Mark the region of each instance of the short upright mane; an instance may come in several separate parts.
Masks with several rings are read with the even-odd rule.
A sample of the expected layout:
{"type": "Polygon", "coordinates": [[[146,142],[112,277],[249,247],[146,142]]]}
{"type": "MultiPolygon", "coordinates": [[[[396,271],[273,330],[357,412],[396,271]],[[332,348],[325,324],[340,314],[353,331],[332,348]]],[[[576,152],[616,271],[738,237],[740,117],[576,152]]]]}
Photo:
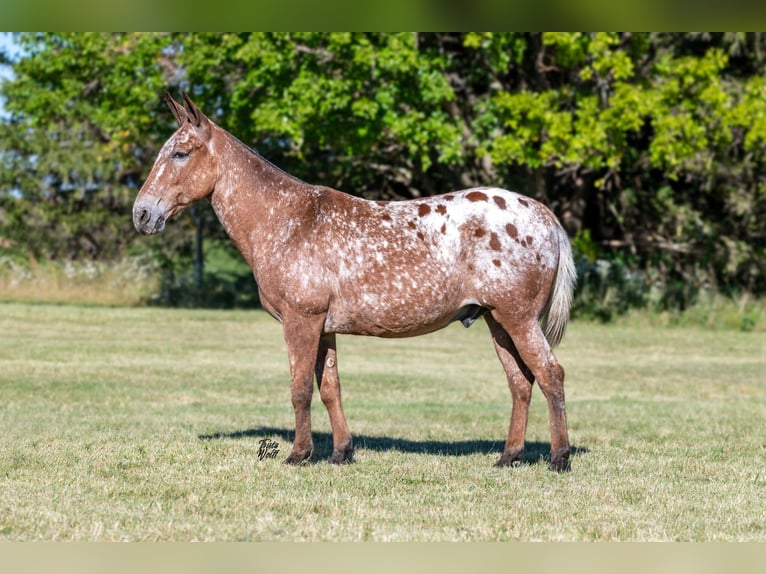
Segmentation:
{"type": "Polygon", "coordinates": [[[226,135],[249,152],[258,158],[262,162],[268,165],[269,167],[295,181],[305,185],[309,185],[308,183],[294,175],[287,172],[266,158],[253,147],[246,144],[227,130],[223,130],[226,135]]]}

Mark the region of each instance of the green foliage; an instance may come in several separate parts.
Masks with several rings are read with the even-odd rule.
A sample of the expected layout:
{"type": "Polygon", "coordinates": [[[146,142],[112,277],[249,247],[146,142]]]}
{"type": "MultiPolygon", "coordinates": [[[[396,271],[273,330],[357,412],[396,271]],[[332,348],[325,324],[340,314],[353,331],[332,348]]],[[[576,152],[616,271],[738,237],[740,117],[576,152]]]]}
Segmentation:
{"type": "Polygon", "coordinates": [[[572,310],[572,317],[605,322],[609,322],[633,309],[645,308],[647,304],[648,292],[647,286],[641,275],[631,271],[622,261],[609,262],[605,260],[590,261],[586,258],[579,258],[576,262],[578,273],[578,287],[572,310]]]}
{"type": "Polygon", "coordinates": [[[252,272],[239,255],[231,250],[228,242],[217,239],[204,243],[204,271],[202,284],[198,286],[194,277],[193,264],[190,256],[176,258],[165,265],[165,269],[160,275],[160,286],[149,302],[154,305],[187,308],[191,307],[221,309],[244,308],[254,308],[260,306],[257,288],[254,282],[252,272]]]}
{"type": "Polygon", "coordinates": [[[156,117],[157,96],[163,85],[162,50],[167,42],[157,34],[40,34],[18,34],[16,39],[24,53],[13,66],[14,79],[2,83],[1,93],[8,118],[0,123],[0,196],[3,202],[3,238],[10,246],[33,257],[110,259],[119,257],[125,249],[131,226],[129,215],[132,198],[150,160],[149,150],[157,146],[164,132],[156,117]]]}
{"type": "MultiPolygon", "coordinates": [[[[502,134],[488,141],[486,148],[496,164],[553,171],[559,185],[574,181],[576,188],[595,187],[595,192],[557,190],[546,195],[553,201],[576,201],[585,208],[569,214],[597,241],[630,249],[639,268],[659,270],[668,282],[687,282],[704,265],[706,280],[725,290],[763,291],[766,285],[761,262],[766,254],[763,183],[764,89],[766,78],[760,73],[739,81],[721,42],[699,42],[683,36],[674,37],[671,50],[663,45],[664,38],[641,35],[558,33],[543,35],[543,46],[555,48],[555,52],[542,52],[542,63],[561,77],[539,90],[519,90],[515,84],[497,92],[491,99],[502,134]],[[693,47],[699,54],[684,53],[693,47]],[[587,202],[578,199],[585,193],[587,202]]],[[[620,253],[604,251],[610,261],[620,253]]],[[[682,305],[690,301],[682,296],[682,305]]]]}
{"type": "Polygon", "coordinates": [[[590,264],[596,263],[600,256],[600,250],[598,245],[593,239],[589,229],[581,229],[571,241],[572,248],[575,253],[584,258],[590,264]]]}
{"type": "Polygon", "coordinates": [[[178,60],[185,66],[190,87],[201,100],[209,99],[208,108],[218,110],[220,123],[298,176],[337,184],[358,195],[405,196],[415,192],[416,176],[428,172],[435,163],[448,165],[462,160],[460,121],[455,123],[443,109],[456,97],[444,72],[448,61],[434,49],[420,45],[416,34],[305,33],[259,34],[236,35],[194,35],[187,39],[178,60]],[[220,86],[226,87],[224,102],[220,86]]]}
{"type": "MultiPolygon", "coordinates": [[[[161,240],[137,238],[130,226],[130,204],[160,145],[174,127],[160,100],[161,92],[186,90],[213,119],[284,169],[302,178],[374,199],[412,198],[475,185],[500,185],[534,196],[555,208],[587,262],[621,270],[647,285],[662,284],[667,305],[688,306],[705,285],[723,294],[766,293],[766,36],[760,33],[561,33],[436,33],[18,34],[22,54],[12,63],[13,77],[0,85],[8,116],[0,121],[0,250],[29,258],[118,259],[126,252],[149,251],[171,278],[167,285],[182,284],[193,251],[194,225],[203,224],[208,240],[224,238],[208,207],[170,226],[161,240]]],[[[610,285],[591,284],[591,292],[605,296],[623,282],[610,285]]],[[[626,305],[635,300],[626,286],[626,305]]],[[[585,271],[590,282],[599,275],[585,271]]]]}

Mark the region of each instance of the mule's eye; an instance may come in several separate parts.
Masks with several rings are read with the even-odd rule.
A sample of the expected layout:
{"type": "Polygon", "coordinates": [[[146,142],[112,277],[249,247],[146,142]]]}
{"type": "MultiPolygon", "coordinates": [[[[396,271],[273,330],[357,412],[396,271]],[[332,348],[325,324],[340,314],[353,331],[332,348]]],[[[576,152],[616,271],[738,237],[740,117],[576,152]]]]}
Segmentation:
{"type": "Polygon", "coordinates": [[[185,152],[177,150],[173,152],[171,157],[174,159],[183,160],[188,158],[189,154],[185,152]]]}

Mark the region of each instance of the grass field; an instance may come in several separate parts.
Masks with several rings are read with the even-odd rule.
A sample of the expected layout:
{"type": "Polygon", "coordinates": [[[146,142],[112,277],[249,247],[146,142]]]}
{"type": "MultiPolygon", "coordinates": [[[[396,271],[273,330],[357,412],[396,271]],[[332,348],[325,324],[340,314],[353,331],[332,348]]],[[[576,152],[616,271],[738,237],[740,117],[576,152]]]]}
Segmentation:
{"type": "Polygon", "coordinates": [[[574,451],[571,474],[551,474],[542,460],[549,447],[547,411],[540,389],[535,389],[528,432],[528,462],[516,468],[492,469],[505,441],[511,397],[483,322],[465,331],[459,324],[427,337],[394,341],[347,337],[339,338],[339,361],[346,413],[357,447],[354,464],[335,468],[323,462],[332,450],[328,419],[317,393],[314,406],[315,462],[297,469],[280,464],[291,448],[293,421],[286,354],[279,325],[262,313],[0,304],[0,540],[414,540],[766,540],[766,347],[763,333],[645,326],[607,326],[574,322],[557,354],[567,371],[568,418],[574,451]],[[260,440],[276,442],[277,458],[258,458],[260,440]]]}

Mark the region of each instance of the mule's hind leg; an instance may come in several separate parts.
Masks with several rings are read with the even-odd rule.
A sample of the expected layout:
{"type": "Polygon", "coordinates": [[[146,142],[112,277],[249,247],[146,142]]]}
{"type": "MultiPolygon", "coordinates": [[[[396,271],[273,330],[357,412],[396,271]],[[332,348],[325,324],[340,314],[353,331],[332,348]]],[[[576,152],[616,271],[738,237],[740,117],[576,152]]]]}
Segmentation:
{"type": "Polygon", "coordinates": [[[531,391],[534,378],[521,360],[515,347],[510,337],[503,327],[489,313],[484,316],[490,330],[497,355],[505,371],[512,398],[512,407],[511,418],[507,438],[501,458],[493,465],[497,467],[508,466],[523,459],[526,428],[528,417],[528,411],[531,398],[531,391]]]}
{"type": "Polygon", "coordinates": [[[520,323],[510,320],[504,320],[495,310],[492,315],[509,334],[521,360],[534,377],[547,400],[550,420],[551,442],[551,456],[549,465],[551,470],[558,471],[569,470],[570,447],[567,429],[564,388],[564,370],[554,356],[537,320],[533,319],[520,323]]]}
{"type": "Polygon", "coordinates": [[[315,369],[320,395],[329,415],[333,436],[333,452],[328,462],[338,464],[351,461],[353,453],[352,440],[342,408],[341,397],[341,391],[338,373],[336,347],[336,338],[334,334],[323,336],[320,340],[315,369]]]}

